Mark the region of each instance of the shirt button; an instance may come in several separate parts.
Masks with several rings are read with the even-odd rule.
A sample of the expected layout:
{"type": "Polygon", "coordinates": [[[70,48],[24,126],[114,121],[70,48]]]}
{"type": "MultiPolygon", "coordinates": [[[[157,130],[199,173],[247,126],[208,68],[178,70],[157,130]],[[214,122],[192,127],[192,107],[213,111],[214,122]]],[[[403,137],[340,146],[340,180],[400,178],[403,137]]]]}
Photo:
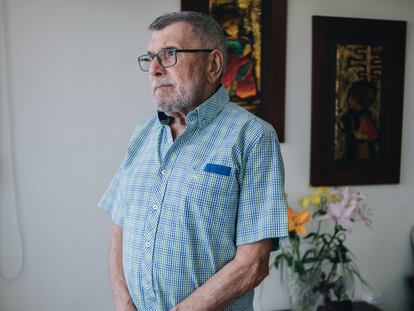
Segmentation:
{"type": "Polygon", "coordinates": [[[146,283],[145,286],[146,289],[149,289],[150,285],[149,283],[146,283]]]}
{"type": "Polygon", "coordinates": [[[161,173],[163,175],[167,174],[166,173],[166,170],[162,170],[161,173]]]}
{"type": "Polygon", "coordinates": [[[151,207],[155,210],[157,210],[158,206],[155,204],[151,207]]]}
{"type": "Polygon", "coordinates": [[[151,243],[147,241],[146,243],[145,241],[145,245],[148,249],[149,248],[151,244],[149,244],[151,243]]]}

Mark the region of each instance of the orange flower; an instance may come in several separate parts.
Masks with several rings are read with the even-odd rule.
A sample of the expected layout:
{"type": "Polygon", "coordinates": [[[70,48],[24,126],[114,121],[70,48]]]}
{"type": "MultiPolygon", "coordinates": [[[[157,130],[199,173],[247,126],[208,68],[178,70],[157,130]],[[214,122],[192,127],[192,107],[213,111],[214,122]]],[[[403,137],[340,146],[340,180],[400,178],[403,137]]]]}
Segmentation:
{"type": "Polygon", "coordinates": [[[289,231],[297,231],[295,232],[301,235],[305,235],[307,232],[305,225],[310,219],[311,215],[309,211],[296,212],[291,208],[289,206],[288,211],[288,221],[289,231]]]}

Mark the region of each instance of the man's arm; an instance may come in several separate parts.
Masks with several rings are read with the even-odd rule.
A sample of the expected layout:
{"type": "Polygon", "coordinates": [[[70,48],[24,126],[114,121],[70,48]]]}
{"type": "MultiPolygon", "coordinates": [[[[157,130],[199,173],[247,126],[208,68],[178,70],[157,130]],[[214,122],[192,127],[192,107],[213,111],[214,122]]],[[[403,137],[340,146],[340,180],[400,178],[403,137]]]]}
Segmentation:
{"type": "Polygon", "coordinates": [[[268,263],[272,245],[271,239],[266,239],[251,244],[243,245],[237,247],[235,258],[214,275],[210,279],[174,308],[174,311],[190,310],[195,311],[220,310],[227,306],[236,299],[255,287],[260,284],[265,277],[269,274],[269,267],[268,263]]]}
{"type": "Polygon", "coordinates": [[[132,311],[136,310],[129,293],[124,276],[123,271],[122,246],[122,237],[123,235],[122,228],[114,224],[113,223],[112,230],[110,239],[109,256],[109,277],[116,309],[118,311],[132,311]]]}

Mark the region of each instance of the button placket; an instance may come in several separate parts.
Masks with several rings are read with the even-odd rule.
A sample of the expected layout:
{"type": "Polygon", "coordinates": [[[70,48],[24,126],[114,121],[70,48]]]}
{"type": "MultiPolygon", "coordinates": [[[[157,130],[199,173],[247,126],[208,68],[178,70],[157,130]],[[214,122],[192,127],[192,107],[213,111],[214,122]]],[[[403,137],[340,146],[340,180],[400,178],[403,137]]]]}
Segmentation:
{"type": "Polygon", "coordinates": [[[153,284],[153,280],[152,269],[157,227],[158,227],[159,219],[168,181],[175,162],[179,154],[180,147],[184,144],[188,137],[194,134],[195,127],[190,126],[182,136],[178,137],[176,141],[172,142],[171,146],[167,151],[163,160],[160,164],[160,172],[155,182],[150,199],[150,208],[152,212],[147,213],[146,223],[144,231],[144,248],[143,246],[144,253],[141,262],[142,280],[142,284],[148,284],[148,288],[144,287],[145,296],[144,294],[145,305],[153,307],[157,302],[154,288],[152,288],[153,284]],[[152,244],[147,249],[145,246],[145,242],[149,242],[152,244]]]}
{"type": "Polygon", "coordinates": [[[145,293],[144,297],[146,305],[156,304],[156,298],[154,289],[152,288],[153,284],[153,279],[152,270],[154,251],[154,246],[156,238],[156,233],[159,220],[162,202],[164,197],[171,167],[171,163],[174,163],[177,155],[174,151],[170,155],[165,157],[165,161],[169,160],[170,167],[167,167],[161,163],[160,167],[162,168],[155,182],[150,202],[153,202],[150,206],[151,212],[147,213],[146,225],[144,230],[143,255],[141,262],[142,280],[145,293]]]}

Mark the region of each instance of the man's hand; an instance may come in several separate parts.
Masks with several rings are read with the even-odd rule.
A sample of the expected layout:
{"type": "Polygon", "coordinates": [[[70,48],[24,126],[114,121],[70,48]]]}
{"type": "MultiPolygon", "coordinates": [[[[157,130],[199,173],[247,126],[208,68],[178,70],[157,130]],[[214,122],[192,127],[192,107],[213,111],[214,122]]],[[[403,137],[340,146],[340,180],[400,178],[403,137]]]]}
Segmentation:
{"type": "Polygon", "coordinates": [[[109,275],[115,306],[117,311],[136,311],[135,307],[130,296],[123,273],[122,244],[123,230],[118,226],[113,223],[110,241],[109,254],[109,275]]]}
{"type": "Polygon", "coordinates": [[[187,311],[185,310],[198,311],[221,310],[239,297],[243,295],[261,283],[265,277],[269,274],[269,259],[272,243],[271,239],[266,239],[250,244],[238,246],[235,258],[214,275],[210,279],[174,308],[173,311],[187,311]]]}

